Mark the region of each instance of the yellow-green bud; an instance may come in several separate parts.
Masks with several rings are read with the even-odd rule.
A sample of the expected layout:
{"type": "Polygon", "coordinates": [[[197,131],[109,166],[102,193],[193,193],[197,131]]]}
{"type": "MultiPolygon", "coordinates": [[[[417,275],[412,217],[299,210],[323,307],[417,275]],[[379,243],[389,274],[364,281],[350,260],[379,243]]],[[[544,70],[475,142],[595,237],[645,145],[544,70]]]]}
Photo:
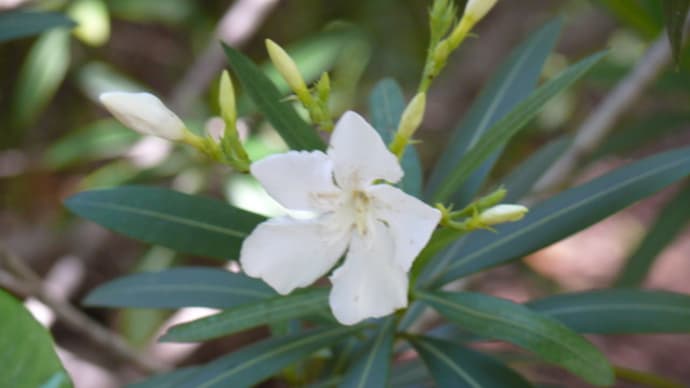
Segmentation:
{"type": "Polygon", "coordinates": [[[223,70],[220,81],[219,92],[219,102],[221,114],[227,125],[234,125],[237,116],[236,109],[234,88],[228,72],[223,70]]]}
{"type": "Polygon", "coordinates": [[[417,93],[405,109],[402,115],[398,131],[399,135],[409,139],[414,133],[422,122],[425,112],[426,96],[425,92],[417,93]]]}
{"type": "Polygon", "coordinates": [[[513,222],[522,219],[528,210],[525,206],[509,204],[499,204],[481,212],[479,216],[479,221],[483,224],[489,226],[509,222],[513,222]]]}
{"type": "Polygon", "coordinates": [[[310,96],[307,86],[295,63],[285,50],[270,39],[266,39],[265,43],[267,50],[272,62],[278,71],[287,82],[291,88],[301,100],[306,96],[310,97],[310,96]]]}

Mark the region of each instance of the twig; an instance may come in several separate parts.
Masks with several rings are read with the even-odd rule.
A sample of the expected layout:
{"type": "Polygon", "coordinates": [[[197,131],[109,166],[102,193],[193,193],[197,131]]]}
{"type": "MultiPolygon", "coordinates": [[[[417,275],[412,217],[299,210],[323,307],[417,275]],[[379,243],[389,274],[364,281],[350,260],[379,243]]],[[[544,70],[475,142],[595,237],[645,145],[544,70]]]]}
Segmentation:
{"type": "Polygon", "coordinates": [[[622,117],[632,106],[644,91],[657,77],[664,69],[671,59],[671,51],[666,37],[663,33],[647,51],[642,59],[628,75],[606,96],[604,100],[576,131],[576,136],[570,148],[546,173],[536,184],[534,191],[540,193],[552,191],[568,181],[570,176],[584,156],[591,152],[612,129],[616,121],[622,117]]]}
{"type": "Polygon", "coordinates": [[[44,288],[40,277],[36,274],[20,259],[11,253],[0,244],[0,263],[4,263],[7,269],[13,272],[16,276],[4,271],[0,271],[0,286],[4,287],[24,296],[32,296],[39,300],[52,309],[59,318],[66,324],[82,333],[94,342],[109,350],[114,354],[131,362],[147,372],[160,372],[170,368],[149,356],[132,348],[119,336],[103,327],[83,313],[69,304],[52,297],[44,288]]]}
{"type": "Polygon", "coordinates": [[[237,0],[228,9],[219,23],[214,35],[203,52],[189,69],[171,94],[170,103],[172,110],[182,115],[186,114],[194,100],[200,96],[214,77],[219,75],[224,63],[224,57],[218,39],[231,46],[238,47],[245,43],[262,23],[279,0],[237,0]]]}

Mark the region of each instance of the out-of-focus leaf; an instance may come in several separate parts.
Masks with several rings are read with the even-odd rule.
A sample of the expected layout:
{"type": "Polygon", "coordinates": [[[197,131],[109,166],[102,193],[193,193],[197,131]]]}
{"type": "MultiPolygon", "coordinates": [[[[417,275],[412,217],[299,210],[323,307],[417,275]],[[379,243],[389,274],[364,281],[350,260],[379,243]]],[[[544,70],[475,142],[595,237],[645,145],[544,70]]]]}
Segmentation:
{"type": "Polygon", "coordinates": [[[90,292],[83,301],[84,305],[108,307],[168,308],[195,307],[229,308],[246,303],[273,297],[275,293],[262,281],[250,278],[244,275],[218,269],[198,267],[181,267],[158,272],[140,273],[118,278],[98,287],[90,292]]]}
{"type": "Polygon", "coordinates": [[[288,104],[275,86],[251,60],[238,51],[228,46],[224,45],[226,55],[232,69],[238,77],[245,91],[252,99],[259,109],[266,117],[290,147],[295,150],[325,150],[325,144],[314,129],[298,116],[295,110],[288,104]]]}
{"type": "Polygon", "coordinates": [[[460,346],[454,343],[426,337],[416,337],[411,341],[430,371],[437,387],[447,387],[490,388],[497,387],[528,388],[533,386],[517,373],[502,363],[488,356],[460,346]]]}
{"type": "Polygon", "coordinates": [[[686,17],[687,17],[690,6],[690,0],[663,0],[662,4],[664,12],[664,19],[673,54],[674,61],[678,66],[683,40],[683,35],[686,17]]]}
{"type": "Polygon", "coordinates": [[[67,135],[50,146],[44,155],[44,162],[53,170],[62,169],[78,163],[101,159],[110,158],[121,154],[131,146],[141,136],[133,131],[126,128],[114,119],[106,119],[91,124],[67,135]]]}
{"type": "Polygon", "coordinates": [[[184,368],[177,369],[171,372],[156,375],[142,381],[127,385],[127,388],[176,388],[178,382],[183,380],[198,372],[202,367],[186,367],[184,368]]]}
{"type": "Polygon", "coordinates": [[[387,386],[391,365],[391,358],[395,333],[395,319],[390,317],[385,319],[364,352],[349,369],[345,375],[344,380],[338,387],[345,388],[383,387],[387,386]]]}
{"type": "Polygon", "coordinates": [[[58,27],[70,27],[76,25],[73,21],[63,14],[55,12],[41,12],[17,10],[13,11],[0,13],[0,43],[28,36],[39,34],[47,30],[58,27]]]}
{"type": "Polygon", "coordinates": [[[603,290],[564,294],[549,297],[528,303],[528,307],[534,310],[558,320],[573,330],[581,333],[596,334],[690,333],[690,296],[668,292],[630,289],[609,289],[603,290]]]}
{"type": "Polygon", "coordinates": [[[77,82],[84,93],[96,103],[100,94],[112,91],[137,92],[143,91],[148,89],[147,87],[122,74],[116,69],[109,65],[101,62],[92,61],[79,68],[77,75],[77,82]]]}
{"type": "MultiPolygon", "coordinates": [[[[387,144],[391,141],[396,130],[405,107],[405,102],[402,90],[395,80],[391,79],[383,79],[374,88],[369,98],[369,107],[372,124],[382,137],[387,144]]],[[[420,197],[421,193],[422,177],[422,169],[418,154],[414,146],[410,144],[406,148],[401,163],[404,172],[404,176],[398,186],[404,191],[413,196],[420,197]]]]}
{"type": "Polygon", "coordinates": [[[188,22],[195,17],[194,13],[198,11],[199,3],[186,0],[167,0],[164,2],[133,0],[118,0],[116,1],[109,1],[108,4],[112,14],[121,19],[136,22],[160,22],[167,23],[178,26],[182,23],[188,22]]]}
{"type": "Polygon", "coordinates": [[[566,191],[533,207],[522,221],[499,226],[496,233],[484,232],[475,232],[458,250],[456,258],[444,270],[437,284],[444,284],[458,278],[523,256],[568,236],[624,208],[685,177],[690,174],[690,148],[682,148],[664,152],[630,164],[589,182],[566,191]]]}
{"type": "Polygon", "coordinates": [[[661,8],[658,0],[631,1],[629,0],[601,0],[592,4],[604,5],[607,8],[621,21],[634,29],[646,38],[653,38],[662,30],[662,17],[661,8]]]}
{"type": "Polygon", "coordinates": [[[426,387],[431,386],[432,379],[427,369],[418,357],[410,361],[404,362],[396,362],[393,366],[390,381],[390,386],[395,388],[402,387],[408,388],[413,387],[426,387]]]}
{"type": "Polygon", "coordinates": [[[70,197],[65,204],[72,212],[122,234],[150,243],[167,247],[182,252],[222,259],[237,259],[242,241],[256,225],[262,221],[264,217],[233,207],[226,203],[209,198],[184,194],[170,190],[151,187],[132,186],[83,192],[70,197]]]}
{"type": "MultiPolygon", "coordinates": [[[[492,127],[496,122],[510,112],[516,105],[529,96],[539,79],[544,62],[553,48],[561,28],[561,21],[557,20],[549,23],[534,33],[509,56],[486,86],[454,133],[452,138],[442,154],[432,173],[426,189],[427,197],[431,197],[445,182],[462,159],[492,127]]],[[[449,199],[457,205],[464,204],[476,194],[501,152],[500,148],[480,167],[462,188],[449,199]]]]}
{"type": "Polygon", "coordinates": [[[658,255],[667,247],[684,228],[690,220],[690,183],[680,193],[661,210],[654,223],[645,237],[635,251],[626,261],[616,282],[618,287],[631,287],[640,285],[644,280],[658,255]]]}
{"type": "Polygon", "coordinates": [[[484,337],[503,340],[515,344],[533,352],[545,360],[559,365],[595,385],[611,385],[614,381],[614,374],[605,356],[594,346],[586,340],[557,321],[553,319],[530,310],[524,306],[502,299],[476,293],[427,292],[419,291],[416,294],[420,300],[430,305],[452,322],[469,331],[484,337]]]}
{"type": "Polygon", "coordinates": [[[472,173],[495,151],[507,143],[509,139],[527,124],[533,118],[539,113],[546,102],[579,79],[603,57],[604,53],[600,53],[589,57],[569,67],[558,75],[537,89],[493,125],[479,138],[474,146],[457,162],[441,182],[438,187],[433,193],[432,197],[434,202],[444,202],[450,199],[472,173]]]}
{"type": "Polygon", "coordinates": [[[501,180],[502,184],[507,191],[507,195],[502,202],[511,203],[520,200],[524,195],[528,194],[535,184],[552,164],[561,157],[563,153],[569,146],[572,139],[569,137],[563,137],[549,143],[542,147],[526,160],[512,171],[508,176],[501,180]]]}
{"type": "Polygon", "coordinates": [[[272,338],[256,343],[218,359],[202,367],[189,377],[177,383],[176,388],[218,388],[231,387],[235,388],[250,387],[271,376],[283,368],[310,355],[317,350],[343,340],[349,335],[361,330],[361,326],[338,326],[321,329],[316,329],[283,337],[272,338]]]}
{"type": "Polygon", "coordinates": [[[39,387],[46,384],[50,384],[55,387],[71,387],[72,385],[55,351],[54,344],[49,332],[34,319],[24,306],[5,291],[0,288],[0,340],[0,387],[39,387]]]}
{"type": "Polygon", "coordinates": [[[34,43],[20,72],[15,91],[13,104],[14,122],[17,126],[26,126],[35,119],[39,113],[53,96],[62,82],[68,70],[70,59],[70,47],[69,30],[63,28],[53,30],[45,33],[34,43]]]}
{"type": "Polygon", "coordinates": [[[237,306],[223,312],[193,321],[171,327],[160,340],[164,342],[197,342],[220,337],[261,325],[278,323],[327,310],[328,306],[328,290],[317,288],[293,293],[286,296],[278,296],[237,306]]]}

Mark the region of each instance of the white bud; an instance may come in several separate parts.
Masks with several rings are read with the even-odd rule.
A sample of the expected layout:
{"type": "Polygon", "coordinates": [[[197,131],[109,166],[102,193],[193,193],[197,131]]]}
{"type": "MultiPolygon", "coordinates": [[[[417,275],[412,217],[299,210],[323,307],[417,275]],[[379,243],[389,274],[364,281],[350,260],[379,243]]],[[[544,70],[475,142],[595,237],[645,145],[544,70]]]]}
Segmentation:
{"type": "Polygon", "coordinates": [[[99,98],[102,104],[107,108],[109,112],[123,124],[131,129],[146,135],[152,135],[172,140],[179,140],[183,138],[186,130],[185,126],[181,119],[171,111],[155,96],[149,93],[108,92],[101,94],[99,98]]]}
{"type": "Polygon", "coordinates": [[[496,4],[497,0],[469,0],[466,5],[465,10],[464,17],[470,17],[476,22],[480,20],[490,11],[492,7],[496,4]]]}
{"type": "Polygon", "coordinates": [[[509,222],[513,222],[522,219],[529,210],[525,206],[509,204],[499,204],[483,211],[479,216],[479,221],[486,225],[494,225],[509,222]]]}

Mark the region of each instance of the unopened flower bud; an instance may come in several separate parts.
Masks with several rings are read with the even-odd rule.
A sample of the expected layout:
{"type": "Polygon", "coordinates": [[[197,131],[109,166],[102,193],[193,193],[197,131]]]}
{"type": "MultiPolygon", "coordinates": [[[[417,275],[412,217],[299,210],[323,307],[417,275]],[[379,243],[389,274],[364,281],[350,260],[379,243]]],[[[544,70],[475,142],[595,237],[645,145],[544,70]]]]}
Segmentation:
{"type": "Polygon", "coordinates": [[[155,96],[149,93],[108,92],[101,94],[99,98],[101,102],[113,116],[126,126],[140,133],[148,135],[152,135],[172,140],[179,140],[183,138],[185,134],[186,128],[181,119],[171,111],[155,96]]]}
{"type": "Polygon", "coordinates": [[[281,47],[268,38],[265,42],[267,50],[272,62],[278,71],[287,82],[292,90],[302,99],[303,94],[309,95],[308,88],[295,63],[289,55],[281,47]]]}
{"type": "Polygon", "coordinates": [[[402,136],[409,138],[413,135],[416,130],[420,125],[424,117],[426,100],[426,94],[422,92],[415,95],[403,112],[400,123],[399,132],[402,136]]]}
{"type": "Polygon", "coordinates": [[[466,5],[464,14],[463,18],[471,18],[474,23],[480,20],[490,11],[492,7],[496,4],[497,0],[469,0],[466,5]]]}
{"type": "Polygon", "coordinates": [[[485,225],[489,226],[509,222],[513,222],[522,219],[528,210],[525,206],[510,204],[500,204],[487,209],[480,213],[479,217],[479,221],[485,225]]]}
{"type": "Polygon", "coordinates": [[[234,87],[227,71],[223,71],[220,82],[219,91],[219,102],[221,114],[224,120],[230,125],[234,125],[237,117],[235,99],[234,87]]]}

